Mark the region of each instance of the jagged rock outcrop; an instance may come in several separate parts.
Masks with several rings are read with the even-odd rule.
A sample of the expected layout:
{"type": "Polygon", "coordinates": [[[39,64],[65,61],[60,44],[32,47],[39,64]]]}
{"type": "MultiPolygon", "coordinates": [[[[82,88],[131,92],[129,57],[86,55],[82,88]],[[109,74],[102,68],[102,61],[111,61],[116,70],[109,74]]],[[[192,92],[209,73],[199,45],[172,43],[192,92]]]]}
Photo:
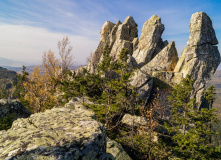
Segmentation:
{"type": "Polygon", "coordinates": [[[101,159],[106,150],[106,137],[104,129],[101,123],[97,122],[93,117],[95,117],[94,113],[89,110],[75,110],[67,108],[55,108],[42,113],[32,114],[29,118],[25,119],[19,119],[14,122],[11,129],[4,131],[0,131],[1,136],[0,139],[0,159],[10,159],[14,158],[27,159],[48,159],[52,156],[56,159],[101,159]]]}
{"type": "MultiPolygon", "coordinates": [[[[127,48],[129,52],[129,57],[128,62],[130,69],[138,68],[141,70],[136,70],[134,73],[131,84],[135,87],[140,95],[138,98],[143,98],[147,96],[146,100],[147,100],[152,87],[152,81],[156,84],[172,86],[181,82],[182,78],[189,74],[190,74],[194,81],[194,91],[193,96],[199,104],[203,100],[202,95],[205,85],[212,76],[220,63],[220,54],[217,46],[218,42],[212,24],[212,22],[205,12],[198,12],[192,15],[190,25],[190,35],[186,47],[185,47],[181,56],[178,61],[178,57],[174,41],[169,43],[162,40],[161,36],[164,30],[164,26],[161,22],[161,18],[156,15],[154,15],[144,23],[140,39],[137,36],[137,25],[132,17],[128,16],[122,24],[119,20],[116,25],[110,24],[108,25],[113,31],[105,33],[106,37],[105,40],[111,47],[111,55],[114,61],[118,60],[119,53],[123,47],[127,48]]],[[[102,48],[99,43],[98,47],[102,48]]],[[[96,53],[93,54],[96,58],[96,53]]],[[[98,64],[99,62],[94,63],[98,64]]],[[[88,65],[89,69],[90,65],[88,65]]]]}
{"type": "Polygon", "coordinates": [[[106,44],[108,44],[111,50],[110,56],[111,55],[113,59],[113,60],[117,60],[119,56],[119,54],[122,48],[127,48],[130,55],[134,54],[133,53],[133,48],[135,41],[133,44],[133,40],[138,37],[138,34],[137,25],[133,18],[134,17],[128,16],[122,24],[119,20],[116,24],[109,22],[110,21],[105,22],[101,30],[101,35],[100,42],[97,48],[94,53],[93,53],[87,68],[88,69],[90,73],[95,73],[97,68],[96,67],[102,59],[102,56],[103,50],[106,44]]]}
{"type": "Polygon", "coordinates": [[[103,52],[103,50],[106,44],[110,44],[111,43],[111,39],[110,35],[112,30],[115,25],[115,24],[109,21],[106,21],[102,27],[101,31],[100,32],[101,36],[100,38],[100,42],[98,46],[92,55],[92,56],[89,61],[88,66],[87,68],[90,73],[95,73],[97,68],[96,67],[99,62],[103,52]]]}
{"type": "Polygon", "coordinates": [[[194,86],[193,96],[199,104],[200,105],[203,100],[203,95],[202,97],[205,87],[206,83],[207,83],[215,72],[217,68],[220,63],[220,54],[217,46],[214,45],[218,44],[218,42],[213,28],[211,19],[210,19],[206,13],[202,12],[196,12],[198,13],[194,13],[191,17],[190,26],[190,35],[188,40],[187,45],[184,49],[180,59],[179,60],[176,67],[174,71],[182,73],[184,78],[187,74],[191,75],[191,76],[194,81],[194,86]]]}
{"type": "Polygon", "coordinates": [[[161,22],[161,18],[156,15],[153,15],[150,19],[145,22],[142,29],[142,32],[137,49],[134,51],[133,55],[140,67],[141,67],[151,61],[154,56],[158,53],[164,48],[164,44],[161,38],[161,36],[164,30],[164,26],[161,22]]]}
{"type": "Polygon", "coordinates": [[[137,25],[133,18],[134,17],[128,16],[123,23],[118,25],[118,27],[116,23],[117,28],[116,35],[116,39],[112,46],[110,55],[114,58],[112,59],[115,60],[119,59],[119,54],[122,48],[127,48],[130,56],[131,55],[133,54],[133,40],[138,37],[138,32],[137,25]]]}
{"type": "Polygon", "coordinates": [[[7,116],[13,115],[13,120],[15,120],[19,118],[26,118],[30,116],[31,114],[31,112],[27,109],[19,102],[15,100],[1,99],[0,100],[0,118],[9,117],[7,116]]]}

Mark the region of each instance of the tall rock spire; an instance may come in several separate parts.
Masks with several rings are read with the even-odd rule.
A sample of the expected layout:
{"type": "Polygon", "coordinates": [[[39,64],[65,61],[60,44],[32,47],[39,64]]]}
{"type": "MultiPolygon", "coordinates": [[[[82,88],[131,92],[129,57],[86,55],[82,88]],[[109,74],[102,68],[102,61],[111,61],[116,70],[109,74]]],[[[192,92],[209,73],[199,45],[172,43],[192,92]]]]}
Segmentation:
{"type": "Polygon", "coordinates": [[[206,13],[202,12],[197,12],[192,15],[191,18],[189,28],[190,26],[190,35],[188,40],[187,45],[184,49],[180,59],[179,60],[176,67],[174,71],[176,72],[180,72],[182,73],[184,77],[188,74],[193,78],[194,82],[194,94],[193,92],[194,97],[199,104],[203,101],[203,91],[204,93],[206,83],[207,83],[215,72],[217,68],[220,63],[220,54],[217,46],[218,42],[213,28],[211,19],[209,17],[206,13]]]}
{"type": "Polygon", "coordinates": [[[161,38],[161,36],[164,30],[164,26],[161,22],[161,18],[156,15],[154,15],[144,23],[141,36],[139,40],[138,48],[134,51],[133,55],[137,62],[140,66],[141,67],[151,61],[155,55],[161,51],[164,47],[164,44],[161,38]]]}

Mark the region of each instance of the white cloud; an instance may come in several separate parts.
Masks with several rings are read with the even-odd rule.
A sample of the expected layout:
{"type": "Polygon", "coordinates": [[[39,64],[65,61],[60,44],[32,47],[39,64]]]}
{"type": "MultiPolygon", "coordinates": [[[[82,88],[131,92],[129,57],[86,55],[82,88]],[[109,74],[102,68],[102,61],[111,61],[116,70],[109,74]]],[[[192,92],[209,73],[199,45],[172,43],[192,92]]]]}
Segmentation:
{"type": "Polygon", "coordinates": [[[99,37],[97,40],[91,39],[87,37],[82,36],[68,35],[62,33],[58,33],[52,32],[42,28],[26,26],[24,25],[18,25],[0,24],[0,57],[8,58],[13,60],[22,61],[31,64],[35,63],[40,64],[41,62],[42,55],[44,51],[48,51],[50,49],[57,54],[58,51],[57,46],[57,42],[63,38],[63,37],[68,36],[73,47],[72,53],[74,57],[74,61],[82,64],[86,62],[86,57],[89,56],[90,52],[93,52],[99,42],[99,37]]]}

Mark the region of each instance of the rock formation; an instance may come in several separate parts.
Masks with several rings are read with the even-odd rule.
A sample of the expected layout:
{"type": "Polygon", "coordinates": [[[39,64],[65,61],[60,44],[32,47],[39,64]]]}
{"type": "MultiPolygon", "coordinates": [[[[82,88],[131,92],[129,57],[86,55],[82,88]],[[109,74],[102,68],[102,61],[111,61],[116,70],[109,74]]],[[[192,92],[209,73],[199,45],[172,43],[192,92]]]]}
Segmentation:
{"type": "Polygon", "coordinates": [[[90,66],[99,64],[102,54],[102,47],[104,47],[104,43],[109,44],[111,51],[111,56],[113,57],[113,61],[117,61],[119,53],[123,47],[127,48],[129,52],[129,56],[128,63],[131,70],[134,68],[139,68],[134,73],[131,84],[136,88],[139,94],[138,98],[143,98],[148,99],[153,83],[154,81],[160,81],[156,83],[162,83],[171,86],[173,86],[181,81],[188,73],[194,79],[194,89],[193,96],[199,104],[203,100],[202,95],[206,84],[216,70],[220,62],[220,54],[216,45],[218,44],[212,22],[205,12],[198,12],[192,15],[190,23],[190,35],[186,46],[180,58],[178,60],[178,56],[174,41],[169,43],[162,40],[161,36],[164,30],[164,26],[161,22],[161,18],[156,15],[154,15],[144,23],[140,39],[137,36],[137,25],[132,17],[128,16],[122,24],[119,20],[116,25],[110,22],[105,22],[101,32],[101,40],[97,48],[92,57],[91,61],[88,66],[89,71],[92,73],[96,72],[95,68],[90,66]],[[94,57],[98,57],[96,61],[93,60],[94,57]]]}
{"type": "Polygon", "coordinates": [[[137,38],[138,34],[137,25],[132,16],[128,16],[122,24],[119,20],[116,24],[109,22],[110,21],[105,22],[101,30],[101,35],[100,42],[97,48],[93,54],[91,58],[87,68],[90,73],[95,73],[96,71],[96,66],[98,65],[102,58],[102,53],[104,48],[106,44],[108,44],[111,50],[111,55],[113,59],[113,60],[117,60],[119,55],[119,53],[123,47],[127,48],[131,56],[133,52],[133,47],[134,45],[133,40],[137,38]]]}
{"type": "Polygon", "coordinates": [[[13,115],[13,120],[15,120],[19,118],[26,118],[30,116],[31,114],[31,112],[27,109],[19,102],[15,100],[0,99],[0,118],[9,117],[7,116],[13,115]]]}
{"type": "Polygon", "coordinates": [[[153,15],[150,19],[145,22],[142,29],[142,32],[137,49],[135,50],[134,51],[133,55],[135,58],[140,67],[141,67],[151,61],[154,56],[161,51],[162,48],[164,48],[164,44],[161,38],[161,36],[164,30],[164,26],[161,22],[161,18],[156,15],[153,15]]]}
{"type": "Polygon", "coordinates": [[[29,117],[31,118],[23,119],[19,119],[14,122],[12,128],[7,131],[1,131],[0,146],[0,159],[21,158],[31,159],[42,158],[46,158],[53,155],[57,160],[57,158],[62,159],[95,159],[105,153],[106,147],[106,139],[104,129],[100,123],[93,119],[95,116],[93,112],[84,110],[74,110],[66,108],[55,108],[42,113],[34,114],[29,117]]]}
{"type": "MultiPolygon", "coordinates": [[[[72,100],[63,108],[54,108],[43,113],[32,114],[29,118],[22,118],[15,121],[10,129],[6,131],[0,131],[0,159],[48,159],[70,159],[77,160],[81,159],[90,160],[88,159],[94,160],[99,159],[104,160],[108,159],[113,160],[129,160],[131,159],[118,143],[106,137],[106,133],[104,128],[101,123],[95,120],[95,115],[92,111],[87,109],[82,104],[81,106],[82,99],[77,97],[72,100]]],[[[84,102],[89,102],[87,96],[84,102]]]]}
{"type": "Polygon", "coordinates": [[[121,121],[122,123],[127,125],[130,126],[143,126],[147,125],[148,122],[146,118],[144,117],[134,115],[126,114],[125,114],[122,119],[121,121]]]}
{"type": "Polygon", "coordinates": [[[213,28],[211,19],[210,19],[206,13],[202,12],[197,12],[191,16],[190,26],[190,35],[188,40],[187,45],[184,49],[182,54],[174,71],[182,73],[184,78],[187,74],[191,75],[191,76],[194,81],[194,91],[193,95],[196,100],[199,104],[203,101],[203,99],[202,95],[205,89],[206,83],[208,82],[215,72],[217,68],[220,63],[220,54],[217,46],[218,42],[213,28]]]}

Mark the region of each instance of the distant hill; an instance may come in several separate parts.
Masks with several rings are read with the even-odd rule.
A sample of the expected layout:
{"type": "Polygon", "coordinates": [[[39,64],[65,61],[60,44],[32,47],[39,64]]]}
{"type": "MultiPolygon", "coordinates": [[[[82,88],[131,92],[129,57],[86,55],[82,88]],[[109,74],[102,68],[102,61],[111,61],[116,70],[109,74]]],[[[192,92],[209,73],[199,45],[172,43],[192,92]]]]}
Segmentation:
{"type": "Polygon", "coordinates": [[[25,63],[13,60],[5,58],[0,57],[0,66],[10,66],[14,67],[21,66],[24,64],[25,64],[25,63]]]}
{"type": "MultiPolygon", "coordinates": [[[[23,68],[21,64],[21,67],[17,67],[7,66],[3,66],[9,70],[15,71],[16,72],[21,73],[23,68]]],[[[24,66],[26,67],[26,71],[30,73],[28,74],[31,74],[33,70],[33,68],[37,65],[32,65],[28,66],[24,66]]],[[[77,65],[75,66],[73,66],[69,69],[73,70],[78,68],[82,66],[77,65]]]]}
{"type": "Polygon", "coordinates": [[[16,74],[16,72],[14,71],[12,71],[2,67],[0,67],[0,79],[11,79],[15,78],[16,74]]]}

